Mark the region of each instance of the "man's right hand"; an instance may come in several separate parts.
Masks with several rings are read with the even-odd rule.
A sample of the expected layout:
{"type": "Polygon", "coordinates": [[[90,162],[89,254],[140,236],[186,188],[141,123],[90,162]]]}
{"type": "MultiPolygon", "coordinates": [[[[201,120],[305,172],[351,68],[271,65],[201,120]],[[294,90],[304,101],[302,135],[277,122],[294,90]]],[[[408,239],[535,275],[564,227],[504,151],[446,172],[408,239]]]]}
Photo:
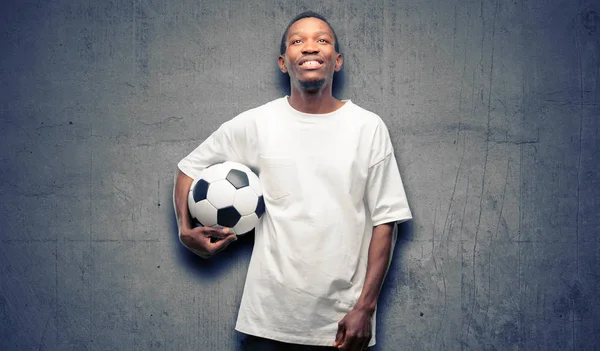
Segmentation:
{"type": "Polygon", "coordinates": [[[191,249],[202,258],[207,259],[224,249],[232,242],[237,240],[237,236],[228,228],[200,227],[193,227],[195,228],[181,230],[179,234],[180,241],[187,247],[191,249]],[[215,242],[211,241],[212,238],[218,239],[215,242]]]}

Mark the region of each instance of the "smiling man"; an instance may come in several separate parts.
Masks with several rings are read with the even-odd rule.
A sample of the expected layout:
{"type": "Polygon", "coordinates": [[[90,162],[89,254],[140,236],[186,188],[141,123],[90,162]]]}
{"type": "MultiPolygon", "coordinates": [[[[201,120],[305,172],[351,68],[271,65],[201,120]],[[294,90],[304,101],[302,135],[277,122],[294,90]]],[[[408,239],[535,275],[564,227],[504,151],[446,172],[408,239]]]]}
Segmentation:
{"type": "Polygon", "coordinates": [[[377,301],[388,266],[394,242],[393,229],[395,223],[410,220],[411,214],[387,129],[381,118],[348,100],[338,100],[332,94],[333,73],[340,70],[343,62],[335,32],[323,17],[313,12],[305,12],[294,18],[284,32],[278,62],[281,71],[289,74],[291,94],[240,114],[224,124],[179,163],[174,198],[181,243],[207,259],[237,239],[229,230],[192,226],[187,206],[187,194],[193,179],[209,165],[229,160],[243,163],[258,171],[265,199],[266,213],[255,231],[255,241],[235,329],[247,335],[242,342],[243,350],[320,350],[325,349],[362,350],[375,343],[375,314],[377,301]],[[209,238],[217,236],[222,239],[213,243],[209,238]]]}

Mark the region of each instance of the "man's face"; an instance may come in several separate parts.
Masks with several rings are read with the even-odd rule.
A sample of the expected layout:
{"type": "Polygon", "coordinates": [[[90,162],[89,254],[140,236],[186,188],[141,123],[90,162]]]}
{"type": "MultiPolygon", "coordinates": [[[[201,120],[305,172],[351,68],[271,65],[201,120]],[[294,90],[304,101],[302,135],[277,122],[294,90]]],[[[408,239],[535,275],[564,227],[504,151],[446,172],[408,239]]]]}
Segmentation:
{"type": "Polygon", "coordinates": [[[310,17],[301,19],[294,23],[289,29],[287,33],[286,50],[285,54],[279,57],[279,65],[282,72],[287,72],[290,76],[292,86],[298,84],[305,90],[317,90],[328,82],[331,82],[334,72],[339,71],[342,65],[342,56],[334,50],[334,37],[331,28],[322,20],[310,17]]]}

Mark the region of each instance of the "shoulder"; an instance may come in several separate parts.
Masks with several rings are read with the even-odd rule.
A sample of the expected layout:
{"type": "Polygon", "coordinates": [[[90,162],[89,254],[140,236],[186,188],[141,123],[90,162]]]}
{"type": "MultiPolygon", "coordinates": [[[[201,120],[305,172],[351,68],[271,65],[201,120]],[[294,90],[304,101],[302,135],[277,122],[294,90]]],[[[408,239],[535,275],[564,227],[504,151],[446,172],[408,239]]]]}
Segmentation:
{"type": "Polygon", "coordinates": [[[234,119],[252,119],[259,118],[270,112],[280,110],[284,105],[285,101],[283,99],[285,98],[279,98],[256,107],[247,110],[237,115],[234,119]]]}
{"type": "Polygon", "coordinates": [[[262,105],[251,108],[240,113],[231,119],[225,122],[223,126],[227,128],[234,128],[239,129],[250,128],[254,125],[259,121],[266,118],[270,115],[275,111],[279,110],[283,103],[283,98],[278,98],[262,105]]]}
{"type": "Polygon", "coordinates": [[[360,106],[350,100],[346,103],[350,105],[348,105],[346,116],[344,116],[345,121],[355,124],[364,129],[373,133],[375,133],[378,131],[382,131],[386,132],[387,128],[385,123],[381,117],[377,114],[360,106]]]}
{"type": "Polygon", "coordinates": [[[369,155],[369,168],[379,163],[393,153],[393,145],[392,147],[389,131],[383,119],[377,114],[373,112],[354,104],[351,106],[353,113],[351,118],[359,124],[361,129],[361,135],[362,141],[368,145],[369,155]]]}

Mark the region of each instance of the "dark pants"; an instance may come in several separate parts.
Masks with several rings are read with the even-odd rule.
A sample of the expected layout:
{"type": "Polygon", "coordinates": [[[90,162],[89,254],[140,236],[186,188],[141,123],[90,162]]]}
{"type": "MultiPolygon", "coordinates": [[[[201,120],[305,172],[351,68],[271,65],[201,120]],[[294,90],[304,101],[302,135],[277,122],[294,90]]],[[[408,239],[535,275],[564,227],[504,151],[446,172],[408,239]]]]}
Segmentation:
{"type": "Polygon", "coordinates": [[[241,342],[241,350],[244,351],[329,351],[338,350],[337,348],[328,346],[316,346],[293,344],[286,343],[249,335],[244,335],[241,342]]]}

